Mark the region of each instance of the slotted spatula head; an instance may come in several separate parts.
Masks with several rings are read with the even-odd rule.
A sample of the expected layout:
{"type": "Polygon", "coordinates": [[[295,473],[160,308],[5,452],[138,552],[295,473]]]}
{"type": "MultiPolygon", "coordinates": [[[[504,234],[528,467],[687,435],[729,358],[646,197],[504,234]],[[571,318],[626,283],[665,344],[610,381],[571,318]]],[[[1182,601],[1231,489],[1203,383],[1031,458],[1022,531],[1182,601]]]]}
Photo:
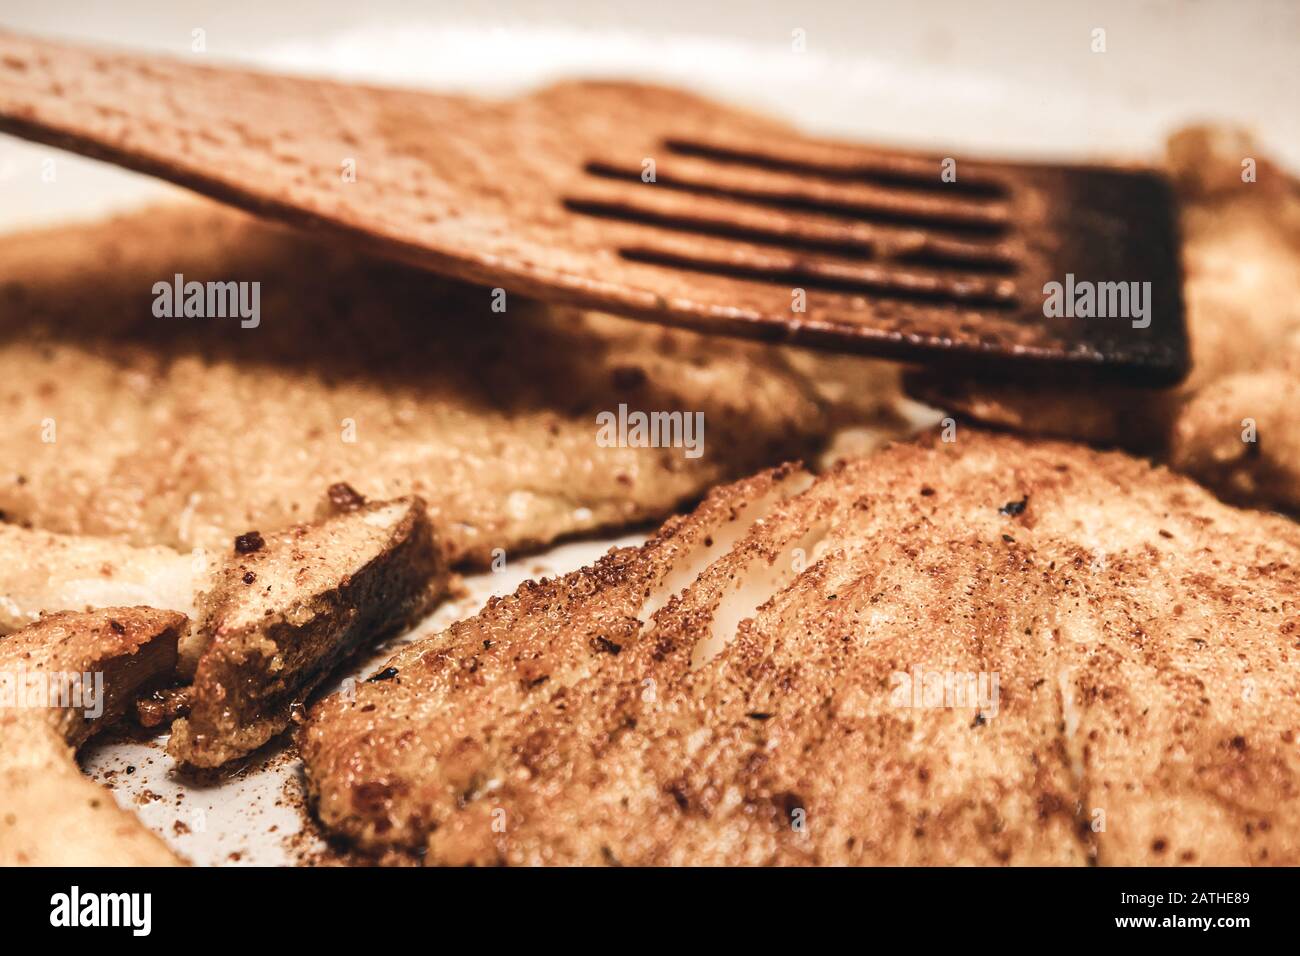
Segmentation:
{"type": "Polygon", "coordinates": [[[1188,368],[1175,214],[1163,178],[1146,171],[983,162],[811,140],[777,123],[675,90],[625,83],[569,83],[510,101],[490,101],[203,66],[196,61],[104,51],[0,34],[0,129],[148,172],[269,217],[348,238],[377,253],[488,286],[696,329],[847,350],[995,375],[1090,377],[1156,385],[1177,382],[1188,368]]]}

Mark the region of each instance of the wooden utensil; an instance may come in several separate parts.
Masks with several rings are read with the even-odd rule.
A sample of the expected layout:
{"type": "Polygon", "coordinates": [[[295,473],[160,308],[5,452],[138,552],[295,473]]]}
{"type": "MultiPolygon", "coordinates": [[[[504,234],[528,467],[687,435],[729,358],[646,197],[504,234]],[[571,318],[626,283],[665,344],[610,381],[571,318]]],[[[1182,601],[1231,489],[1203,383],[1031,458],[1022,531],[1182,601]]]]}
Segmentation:
{"type": "Polygon", "coordinates": [[[848,350],[1002,376],[1079,375],[1147,384],[1175,383],[1188,369],[1175,216],[1170,191],[1160,176],[1148,171],[985,162],[809,139],[781,124],[671,89],[616,82],[565,83],[515,100],[493,101],[214,67],[167,57],[88,48],[0,33],[0,129],[161,177],[268,217],[333,234],[416,266],[513,292],[708,331],[848,350]],[[1151,283],[1147,327],[1124,316],[1089,318],[1044,315],[1046,283],[1151,283]]]}

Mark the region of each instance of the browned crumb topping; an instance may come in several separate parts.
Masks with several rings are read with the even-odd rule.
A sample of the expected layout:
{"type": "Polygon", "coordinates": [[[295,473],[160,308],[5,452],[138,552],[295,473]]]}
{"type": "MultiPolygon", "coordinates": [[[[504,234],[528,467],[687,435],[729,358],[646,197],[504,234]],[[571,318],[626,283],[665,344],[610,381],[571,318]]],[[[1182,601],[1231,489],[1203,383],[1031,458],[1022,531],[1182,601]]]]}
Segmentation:
{"type": "Polygon", "coordinates": [[[248,554],[255,553],[263,549],[265,545],[265,541],[259,532],[254,530],[247,532],[236,537],[234,541],[234,548],[236,553],[241,554],[248,554]]]}

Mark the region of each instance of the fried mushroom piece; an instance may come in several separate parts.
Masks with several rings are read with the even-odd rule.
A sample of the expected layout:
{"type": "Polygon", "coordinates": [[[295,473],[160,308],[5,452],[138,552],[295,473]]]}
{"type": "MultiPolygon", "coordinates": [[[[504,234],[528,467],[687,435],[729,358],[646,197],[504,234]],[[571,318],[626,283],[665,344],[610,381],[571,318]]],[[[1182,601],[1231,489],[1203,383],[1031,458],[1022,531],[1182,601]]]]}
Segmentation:
{"type": "Polygon", "coordinates": [[[142,607],[126,607],[51,614],[0,641],[0,865],[78,866],[179,865],[185,863],[135,817],[119,807],[110,793],[82,775],[75,761],[75,749],[103,727],[120,718],[138,694],[174,675],[178,640],[187,623],[183,614],[142,607]]]}
{"type": "Polygon", "coordinates": [[[210,589],[198,598],[198,624],[182,643],[180,670],[194,681],[188,697],[188,715],[175,721],[167,750],[178,762],[198,768],[213,768],[254,751],[286,728],[292,712],[342,660],[362,646],[413,622],[447,591],[448,573],[422,499],[410,497],[358,506],[323,521],[266,533],[250,532],[239,536],[225,565],[216,572],[210,589]]]}

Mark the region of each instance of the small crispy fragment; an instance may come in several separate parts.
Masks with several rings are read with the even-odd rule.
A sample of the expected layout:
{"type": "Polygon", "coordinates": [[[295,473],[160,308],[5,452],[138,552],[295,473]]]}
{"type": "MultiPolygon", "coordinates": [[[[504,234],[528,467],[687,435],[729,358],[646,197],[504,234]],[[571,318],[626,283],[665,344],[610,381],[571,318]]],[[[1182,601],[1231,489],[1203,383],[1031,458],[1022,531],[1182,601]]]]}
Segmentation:
{"type": "Polygon", "coordinates": [[[234,552],[241,555],[252,554],[262,549],[266,545],[262,536],[258,531],[250,531],[236,537],[234,541],[234,552]]]}
{"type": "Polygon", "coordinates": [[[330,503],[338,514],[357,510],[366,504],[366,498],[345,482],[337,482],[329,487],[327,494],[330,503]]]}

